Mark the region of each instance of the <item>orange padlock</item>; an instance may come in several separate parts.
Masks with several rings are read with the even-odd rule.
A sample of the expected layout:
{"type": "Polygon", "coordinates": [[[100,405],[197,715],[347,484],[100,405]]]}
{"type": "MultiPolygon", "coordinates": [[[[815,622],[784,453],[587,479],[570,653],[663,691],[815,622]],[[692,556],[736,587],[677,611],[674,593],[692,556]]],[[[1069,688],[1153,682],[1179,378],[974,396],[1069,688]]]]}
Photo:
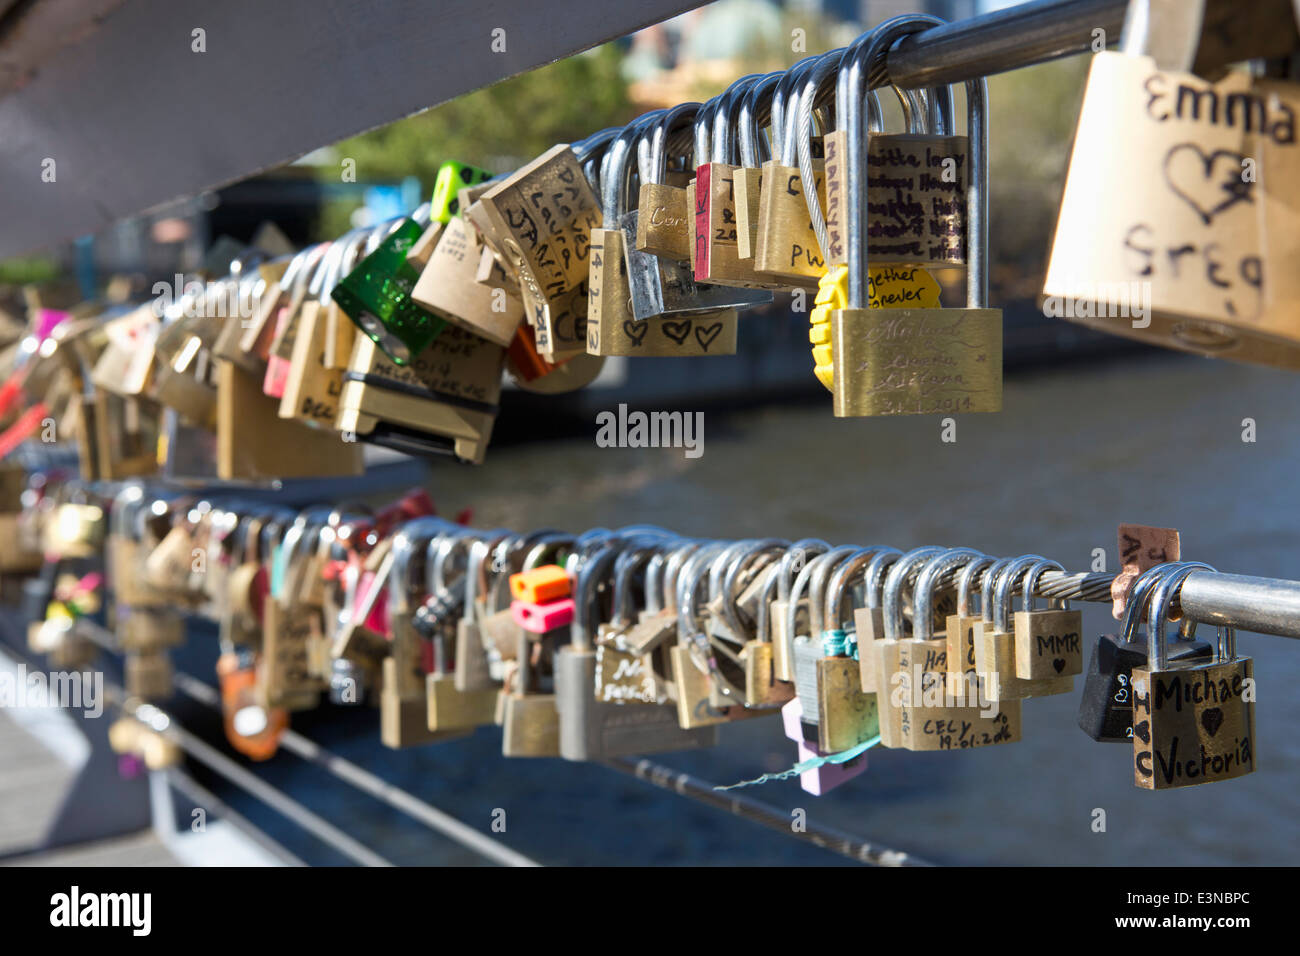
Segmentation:
{"type": "Polygon", "coordinates": [[[229,653],[220,654],[217,664],[217,670],[221,691],[224,729],[228,740],[233,748],[256,762],[266,760],[276,754],[282,734],[288,727],[288,712],[282,708],[265,708],[256,699],[255,688],[257,677],[251,654],[229,653]]]}
{"type": "Polygon", "coordinates": [[[512,597],[518,601],[530,604],[541,604],[570,596],[570,582],[567,572],[559,565],[546,565],[513,574],[510,578],[510,586],[512,597]]]}

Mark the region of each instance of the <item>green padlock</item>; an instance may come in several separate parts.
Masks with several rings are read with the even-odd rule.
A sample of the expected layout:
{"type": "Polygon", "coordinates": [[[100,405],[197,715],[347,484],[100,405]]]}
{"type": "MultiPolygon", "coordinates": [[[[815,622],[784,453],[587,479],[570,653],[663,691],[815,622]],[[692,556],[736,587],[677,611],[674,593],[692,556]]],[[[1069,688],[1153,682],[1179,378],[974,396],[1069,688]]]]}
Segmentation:
{"type": "Polygon", "coordinates": [[[331,291],[331,296],[354,323],[399,365],[405,365],[429,346],[446,327],[445,321],[417,305],[411,297],[411,292],[419,276],[417,270],[407,262],[407,253],[423,232],[423,227],[414,219],[406,218],[331,291]]]}

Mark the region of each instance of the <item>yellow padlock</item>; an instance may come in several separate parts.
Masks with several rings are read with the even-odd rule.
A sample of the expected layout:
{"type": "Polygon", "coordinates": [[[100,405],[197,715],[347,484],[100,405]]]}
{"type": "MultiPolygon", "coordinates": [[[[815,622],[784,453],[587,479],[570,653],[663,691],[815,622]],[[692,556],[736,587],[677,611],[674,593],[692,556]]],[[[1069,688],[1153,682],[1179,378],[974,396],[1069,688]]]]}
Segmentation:
{"type": "MultiPolygon", "coordinates": [[[[940,304],[940,286],[928,272],[919,266],[870,266],[869,271],[869,308],[938,308],[940,304]]],[[[833,354],[831,340],[832,312],[848,308],[848,266],[839,265],[823,273],[820,279],[814,308],[810,314],[810,338],[816,378],[830,391],[834,388],[833,354]]]]}

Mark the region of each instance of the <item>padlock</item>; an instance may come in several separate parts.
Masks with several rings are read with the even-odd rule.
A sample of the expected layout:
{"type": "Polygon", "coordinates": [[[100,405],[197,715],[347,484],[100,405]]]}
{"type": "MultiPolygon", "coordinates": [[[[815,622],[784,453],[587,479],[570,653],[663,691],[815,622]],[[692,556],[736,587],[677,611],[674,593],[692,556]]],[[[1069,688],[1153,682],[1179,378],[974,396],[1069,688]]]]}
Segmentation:
{"type": "MultiPolygon", "coordinates": [[[[847,416],[996,411],[1001,409],[1002,328],[1000,310],[984,308],[987,296],[987,120],[983,79],[966,83],[969,141],[963,257],[967,265],[967,303],[964,309],[914,309],[868,310],[869,253],[868,194],[869,185],[868,136],[865,119],[858,109],[846,108],[847,176],[843,207],[848,255],[848,308],[833,311],[831,325],[834,379],[834,415],[847,416]]],[[[889,22],[871,33],[872,40],[850,55],[840,93],[860,103],[865,95],[870,67],[901,34],[921,28],[910,20],[891,30],[889,22]]],[[[946,251],[953,241],[946,238],[940,244],[946,251]]]]}
{"type": "MultiPolygon", "coordinates": [[[[898,658],[899,738],[903,747],[913,751],[956,750],[1018,742],[1021,738],[1022,716],[1020,700],[1003,700],[995,704],[983,699],[953,698],[947,692],[947,638],[933,635],[935,589],[941,574],[981,556],[971,549],[950,549],[928,559],[923,566],[915,584],[912,601],[913,634],[911,640],[902,641],[898,658]]],[[[901,604],[896,604],[897,611],[887,611],[887,620],[901,626],[901,604]]]]}
{"type": "MultiPolygon", "coordinates": [[[[867,770],[867,758],[865,753],[861,753],[846,761],[840,762],[823,762],[800,773],[800,788],[809,794],[821,796],[867,770]]],[[[781,707],[784,731],[787,738],[797,744],[797,761],[801,764],[813,758],[829,756],[818,748],[815,737],[816,729],[802,720],[802,704],[796,696],[781,707]]]]}
{"type": "Polygon", "coordinates": [[[516,624],[529,633],[540,635],[571,624],[574,618],[575,608],[573,598],[561,598],[546,602],[535,603],[514,599],[511,605],[511,614],[516,624]]]}
{"type": "Polygon", "coordinates": [[[777,575],[777,598],[769,604],[774,677],[778,681],[789,683],[794,682],[794,665],[789,653],[793,636],[787,629],[788,613],[791,604],[790,595],[794,575],[801,572],[808,560],[830,549],[830,545],[822,540],[809,538],[794,542],[781,561],[777,575]]]}
{"type": "Polygon", "coordinates": [[[541,603],[570,597],[571,591],[570,579],[565,569],[557,565],[552,564],[537,567],[511,575],[509,579],[511,594],[514,599],[531,603],[541,603]]]}
{"type": "Polygon", "coordinates": [[[582,354],[556,364],[545,360],[537,349],[533,327],[525,323],[518,328],[507,352],[506,368],[512,380],[521,390],[543,394],[559,394],[584,388],[600,374],[605,362],[605,357],[582,354]]]}
{"type": "Polygon", "coordinates": [[[354,451],[340,448],[337,435],[330,431],[307,427],[295,419],[278,418],[279,400],[266,396],[255,377],[236,364],[216,359],[218,390],[214,477],[223,480],[264,481],[283,478],[358,474],[359,460],[354,451]]]}
{"type": "Polygon", "coordinates": [[[705,660],[710,680],[710,704],[718,708],[749,704],[745,682],[744,647],[754,634],[753,618],[746,619],[738,605],[740,573],[757,549],[769,547],[781,548],[789,543],[775,539],[762,540],[743,540],[726,547],[709,565],[707,598],[703,610],[703,633],[709,652],[705,660]]]}
{"type": "Polygon", "coordinates": [[[267,593],[262,603],[262,644],[259,664],[257,691],[268,709],[283,708],[289,711],[314,709],[318,704],[324,681],[309,666],[313,647],[325,644],[324,623],[319,609],[299,603],[296,581],[306,557],[304,527],[296,519],[286,532],[283,523],[276,521],[268,522],[261,530],[262,546],[269,559],[266,563],[269,569],[267,593]]]}
{"type": "Polygon", "coordinates": [[[43,549],[45,553],[64,559],[79,559],[92,557],[99,551],[106,533],[107,520],[102,507],[88,501],[60,503],[56,506],[46,522],[43,531],[43,549]]]}
{"type": "Polygon", "coordinates": [[[710,647],[707,633],[701,628],[700,593],[712,564],[727,548],[723,543],[709,543],[701,546],[687,558],[676,577],[677,643],[670,650],[672,678],[677,690],[676,706],[678,723],[685,731],[731,721],[764,715],[771,711],[749,710],[742,704],[743,691],[729,696],[720,694],[712,675],[717,669],[710,647]]]}
{"type": "Polygon", "coordinates": [[[1293,12],[1279,29],[1252,30],[1237,21],[1220,35],[1200,0],[1174,4],[1134,1],[1129,6],[1121,51],[1100,51],[1091,62],[1041,300],[1044,313],[1145,342],[1200,355],[1289,368],[1300,368],[1300,327],[1295,306],[1300,287],[1294,277],[1294,179],[1300,168],[1293,123],[1300,108],[1300,84],[1292,80],[1254,79],[1248,71],[1232,71],[1214,83],[1192,73],[1200,52],[1230,36],[1244,42],[1237,59],[1253,58],[1271,42],[1285,45],[1295,32],[1293,12]],[[1120,151],[1106,148],[1117,132],[1131,148],[1120,151]]]}
{"type": "Polygon", "coordinates": [[[1165,624],[1172,604],[1187,577],[1203,569],[1195,566],[1179,566],[1155,585],[1148,612],[1148,663],[1132,670],[1134,781],[1139,789],[1167,789],[1235,778],[1256,771],[1253,660],[1236,652],[1234,628],[1220,626],[1216,657],[1211,661],[1170,665],[1166,658],[1165,624]]]}
{"type": "Polygon", "coordinates": [[[411,363],[428,350],[444,330],[446,322],[420,306],[411,297],[419,275],[406,259],[407,253],[423,232],[421,212],[428,207],[422,207],[413,218],[401,219],[387,237],[330,291],[331,296],[364,334],[377,345],[399,366],[411,363]]]}
{"type": "Polygon", "coordinates": [[[800,70],[812,58],[808,58],[785,71],[777,71],[765,75],[752,84],[740,104],[737,115],[737,139],[740,167],[733,176],[737,229],[737,255],[742,259],[752,259],[755,254],[763,166],[780,152],[781,135],[772,118],[784,106],[782,83],[792,71],[800,70]],[[770,137],[764,137],[763,129],[771,125],[770,137]],[[781,106],[777,102],[778,96],[782,97],[781,106]]]}
{"type": "Polygon", "coordinates": [[[557,145],[489,189],[465,213],[519,279],[527,320],[534,326],[538,351],[551,362],[585,352],[587,279],[591,230],[600,227],[600,204],[582,169],[587,147],[583,142],[573,146],[557,145]]]}
{"type": "Polygon", "coordinates": [[[736,317],[734,312],[718,312],[707,288],[699,296],[692,278],[686,286],[686,270],[673,260],[663,260],[627,247],[640,213],[625,211],[636,143],[659,126],[662,110],[647,114],[628,126],[610,145],[602,161],[601,187],[604,228],[592,230],[588,292],[587,352],[594,355],[691,356],[735,353],[736,317]]]}
{"type": "Polygon", "coordinates": [[[615,564],[610,616],[608,622],[600,624],[595,637],[596,662],[594,694],[598,704],[621,702],[627,704],[661,704],[654,675],[643,654],[638,653],[627,644],[626,638],[636,619],[634,579],[638,573],[648,569],[649,563],[661,554],[653,544],[631,548],[620,554],[615,564]]]}
{"type": "Polygon", "coordinates": [[[759,289],[777,288],[778,284],[757,274],[754,261],[740,259],[738,252],[738,234],[733,183],[738,155],[735,145],[735,129],[739,108],[751,85],[761,80],[762,76],[750,75],[738,80],[715,101],[697,115],[696,172],[694,187],[695,243],[694,272],[697,281],[759,289]],[[708,143],[699,134],[702,124],[707,124],[710,134],[708,143]]]}
{"type": "MultiPolygon", "coordinates": [[[[724,319],[730,311],[772,301],[767,293],[696,283],[689,265],[689,253],[673,257],[655,254],[638,248],[642,205],[650,217],[661,215],[655,196],[666,188],[684,197],[683,191],[659,185],[666,179],[669,152],[689,163],[694,124],[701,105],[688,102],[658,114],[648,114],[636,124],[642,132],[637,141],[638,162],[636,167],[641,184],[638,205],[625,213],[619,209],[618,222],[622,232],[633,320],[646,320],[659,316],[674,318],[684,315],[706,316],[721,312],[724,319]],[[682,139],[683,149],[674,151],[669,144],[682,139]]],[[[677,227],[685,243],[689,241],[689,219],[677,227]]],[[[615,198],[616,206],[622,207],[627,194],[621,191],[615,198]]],[[[619,189],[616,179],[604,188],[619,189]]],[[[728,354],[715,350],[700,354],[728,354]]],[[[628,174],[633,170],[629,161],[628,174]]]]}
{"type": "Polygon", "coordinates": [[[157,700],[169,698],[173,691],[173,669],[167,651],[145,651],[124,653],[124,682],[127,695],[144,700],[157,700]]]}
{"type": "MultiPolygon", "coordinates": [[[[314,324],[322,308],[322,300],[338,279],[337,265],[343,256],[346,247],[352,246],[363,230],[353,230],[339,240],[322,244],[320,253],[310,257],[303,269],[297,275],[286,305],[275,312],[264,366],[261,370],[262,391],[269,398],[282,399],[292,367],[293,354],[304,322],[314,324]]],[[[243,368],[243,362],[235,362],[243,368]]]]}
{"type": "Polygon", "coordinates": [[[155,344],[155,370],[151,397],[171,409],[187,423],[209,431],[215,428],[217,411],[217,394],[214,361],[211,348],[223,323],[221,319],[204,315],[184,316],[186,297],[182,297],[166,310],[164,323],[155,344]]]}
{"type": "MultiPolygon", "coordinates": [[[[1092,651],[1079,705],[1078,724],[1089,737],[1100,742],[1130,743],[1133,736],[1132,670],[1148,662],[1147,643],[1139,638],[1139,628],[1154,585],[1175,568],[1174,564],[1156,564],[1137,579],[1128,598],[1120,635],[1101,635],[1092,651]]],[[[1215,651],[1207,642],[1194,639],[1195,623],[1185,619],[1178,640],[1170,643],[1166,651],[1166,660],[1172,665],[1213,660],[1215,651]]],[[[1212,570],[1208,565],[1192,564],[1203,569],[1212,570]]]]}
{"type": "Polygon", "coordinates": [[[946,617],[945,632],[947,643],[947,675],[948,693],[954,697],[964,697],[977,700],[981,691],[976,659],[976,636],[983,618],[981,613],[971,611],[971,598],[977,574],[991,575],[997,559],[986,555],[972,558],[962,566],[956,580],[957,603],[955,613],[946,617]]]}
{"type": "Polygon", "coordinates": [[[1064,571],[1060,564],[1039,562],[1027,576],[1024,592],[1027,608],[1014,614],[1015,650],[1015,674],[1019,679],[1034,680],[1070,677],[1083,673],[1082,620],[1080,612],[1069,610],[1068,601],[1055,600],[1056,608],[1032,610],[1032,597],[1041,574],[1048,569],[1064,571]]]}
{"type": "Polygon", "coordinates": [[[469,551],[477,542],[466,528],[450,527],[431,541],[428,574],[429,596],[416,612],[414,623],[416,631],[430,642],[432,647],[432,666],[426,678],[427,721],[430,732],[468,729],[494,723],[498,689],[489,683],[475,689],[459,690],[453,671],[463,666],[459,657],[453,658],[453,626],[458,630],[466,603],[470,598],[467,585],[472,565],[468,563],[460,579],[448,581],[448,566],[458,554],[469,551]]]}
{"type": "Polygon", "coordinates": [[[137,608],[119,604],[116,610],[116,623],[115,632],[118,648],[124,651],[155,651],[181,646],[185,640],[184,621],[179,611],[171,607],[137,608]]]}
{"type": "MultiPolygon", "coordinates": [[[[794,686],[802,711],[802,720],[807,724],[818,725],[822,714],[820,691],[821,662],[823,658],[824,613],[827,580],[836,566],[859,552],[855,546],[841,546],[829,550],[806,562],[793,583],[786,613],[786,638],[788,645],[787,655],[793,663],[794,686]],[[797,610],[806,592],[808,612],[801,625],[797,610]]],[[[819,727],[819,748],[826,749],[819,727]]],[[[835,647],[836,657],[841,656],[843,648],[835,647]]],[[[837,675],[843,668],[837,664],[835,671],[837,675]]]]}
{"type": "MultiPolygon", "coordinates": [[[[811,625],[811,633],[819,636],[822,654],[817,661],[818,749],[824,753],[840,753],[866,743],[879,735],[879,709],[876,695],[862,690],[859,662],[854,659],[857,651],[855,634],[846,626],[846,602],[853,577],[862,573],[878,552],[878,548],[864,548],[854,552],[835,566],[823,590],[822,611],[811,625]]],[[[814,585],[813,600],[817,600],[818,591],[814,585]]]]}
{"type": "Polygon", "coordinates": [[[454,218],[461,218],[460,194],[463,189],[485,183],[492,178],[492,174],[485,170],[455,161],[446,161],[439,166],[431,199],[430,221],[447,224],[454,218]]]}
{"type": "Polygon", "coordinates": [[[1017,582],[1023,580],[1024,607],[1027,611],[1032,600],[1030,578],[1055,564],[1037,555],[1026,555],[992,567],[985,575],[981,596],[983,617],[975,637],[975,654],[981,692],[991,701],[1003,701],[1068,693],[1073,690],[1073,678],[1068,676],[1028,680],[1016,675],[1016,651],[1011,608],[1013,595],[1017,582]]]}
{"type": "MultiPolygon", "coordinates": [[[[872,663],[863,669],[861,684],[865,692],[875,692],[877,696],[881,745],[892,748],[904,747],[901,725],[903,702],[910,688],[910,668],[902,668],[904,635],[903,591],[913,573],[927,561],[942,554],[945,549],[935,546],[923,546],[899,555],[893,555],[881,586],[879,613],[880,637],[870,636],[863,641],[861,627],[864,622],[873,626],[875,622],[858,619],[860,660],[871,655],[872,663]]],[[[868,581],[868,598],[871,589],[868,581]]]]}
{"type": "Polygon", "coordinates": [[[576,608],[570,643],[556,650],[555,658],[557,706],[560,717],[560,754],[568,760],[588,760],[627,754],[655,753],[715,745],[717,732],[710,727],[700,730],[680,728],[674,708],[653,703],[599,700],[596,695],[597,653],[594,643],[598,586],[610,576],[620,552],[610,545],[583,560],[575,589],[576,608]]]}
{"type": "Polygon", "coordinates": [[[676,574],[686,559],[699,545],[695,542],[687,542],[651,558],[647,568],[645,583],[645,607],[637,616],[637,620],[621,636],[622,646],[639,659],[652,684],[656,703],[677,702],[677,690],[673,675],[671,652],[677,636],[677,612],[674,598],[676,574]]]}
{"type": "MultiPolygon", "coordinates": [[[[814,58],[791,70],[782,86],[780,116],[783,126],[779,132],[774,128],[777,144],[777,157],[763,164],[755,238],[754,267],[761,274],[790,286],[814,287],[827,268],[813,224],[809,202],[805,197],[798,161],[798,120],[806,82],[811,88],[808,95],[810,113],[818,108],[817,93],[836,77],[844,49],[838,49],[814,58]]],[[[809,161],[814,177],[813,197],[825,202],[824,163],[819,157],[809,161]]],[[[827,96],[833,88],[833,83],[824,91],[827,96]]],[[[867,103],[874,104],[874,97],[869,95],[867,103]]],[[[814,154],[820,154],[819,142],[814,154]]]]}
{"type": "Polygon", "coordinates": [[[508,757],[560,757],[560,720],[556,705],[557,698],[553,686],[550,693],[544,693],[533,657],[535,648],[540,654],[542,645],[533,643],[521,632],[518,638],[513,679],[510,686],[500,692],[501,705],[500,709],[503,731],[502,754],[508,757]]]}
{"type": "Polygon", "coordinates": [[[479,591],[487,591],[486,561],[492,550],[507,536],[508,532],[496,532],[487,537],[477,540],[472,544],[466,574],[465,607],[456,631],[454,685],[458,691],[496,691],[499,685],[491,677],[489,659],[480,626],[486,607],[486,601],[479,591]]]}
{"type": "Polygon", "coordinates": [[[884,640],[883,593],[884,581],[889,568],[903,553],[895,548],[880,548],[868,563],[863,574],[864,606],[854,610],[854,627],[858,650],[861,688],[867,693],[885,693],[880,687],[876,672],[877,655],[872,650],[875,641],[884,640]]]}
{"type": "Polygon", "coordinates": [[[414,301],[430,312],[502,347],[509,346],[523,319],[523,302],[502,284],[494,287],[477,281],[480,258],[480,251],[468,226],[462,218],[454,217],[444,226],[427,264],[421,272],[412,292],[414,301]]]}
{"type": "Polygon", "coordinates": [[[452,325],[423,352],[402,367],[391,362],[369,337],[357,337],[339,403],[338,428],[345,433],[372,443],[414,454],[449,453],[462,460],[482,463],[497,413],[504,351],[500,347],[452,325]]]}

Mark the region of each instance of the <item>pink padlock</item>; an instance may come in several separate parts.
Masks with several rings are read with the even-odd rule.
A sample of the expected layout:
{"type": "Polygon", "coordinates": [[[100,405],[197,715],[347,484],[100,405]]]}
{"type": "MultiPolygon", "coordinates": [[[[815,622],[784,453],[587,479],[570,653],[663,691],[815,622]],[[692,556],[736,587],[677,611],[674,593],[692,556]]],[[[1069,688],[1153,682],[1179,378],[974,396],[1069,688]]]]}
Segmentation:
{"type": "MultiPolygon", "coordinates": [[[[800,773],[800,786],[805,792],[817,796],[823,795],[867,770],[867,758],[865,752],[842,764],[825,763],[800,773]]],[[[797,744],[798,763],[825,755],[815,744],[805,740],[802,723],[802,705],[797,697],[784,704],[781,710],[784,730],[787,737],[797,744]]]]}
{"type": "MultiPolygon", "coordinates": [[[[270,354],[267,359],[267,365],[262,388],[264,394],[270,397],[282,398],[286,386],[291,364],[289,360],[270,354]]],[[[279,336],[283,330],[289,311],[287,307],[282,307],[277,316],[275,331],[275,335],[279,336]]]]}
{"type": "MultiPolygon", "coordinates": [[[[362,626],[385,637],[391,637],[388,610],[388,590],[384,587],[377,593],[362,626]]],[[[357,582],[354,607],[359,608],[364,607],[369,593],[375,582],[375,573],[370,571],[362,571],[357,582]]]]}
{"type": "Polygon", "coordinates": [[[511,604],[512,619],[521,627],[531,633],[541,634],[556,628],[570,624],[574,617],[574,600],[570,598],[562,598],[543,603],[531,603],[514,600],[511,604]]]}

